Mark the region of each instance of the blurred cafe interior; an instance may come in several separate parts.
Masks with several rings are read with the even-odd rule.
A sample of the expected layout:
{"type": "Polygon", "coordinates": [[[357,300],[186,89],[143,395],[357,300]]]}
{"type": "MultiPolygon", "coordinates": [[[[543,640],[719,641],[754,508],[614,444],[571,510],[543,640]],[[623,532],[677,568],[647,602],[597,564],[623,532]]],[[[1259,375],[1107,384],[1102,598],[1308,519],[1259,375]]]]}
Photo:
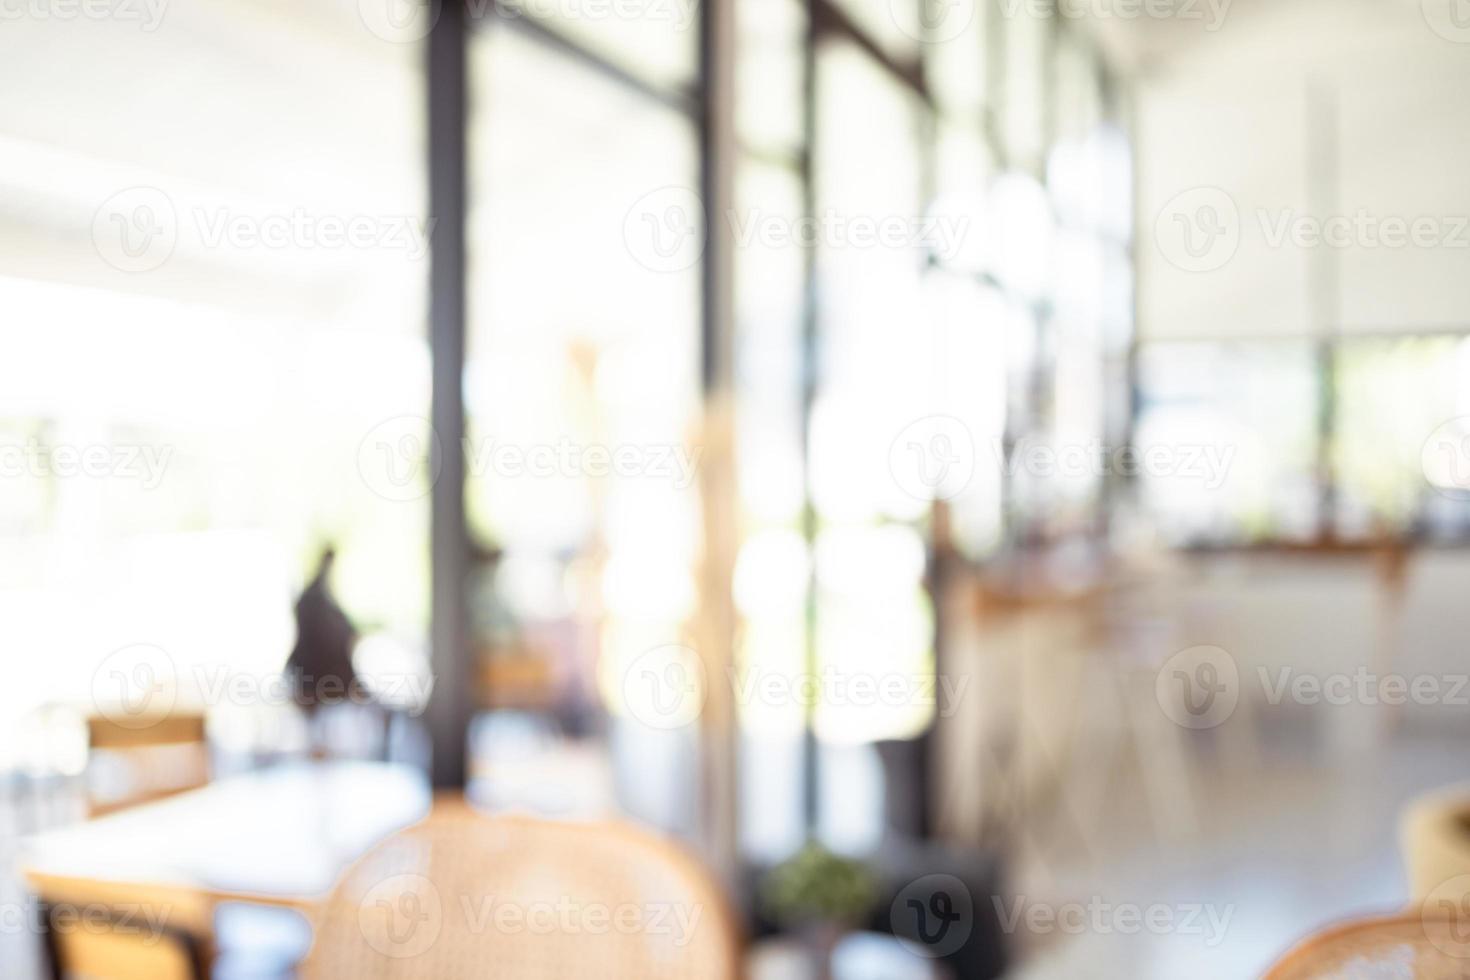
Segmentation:
{"type": "Polygon", "coordinates": [[[1447,0],[0,0],[0,980],[555,980],[862,980],[1470,977],[1470,287],[1470,8],[1447,0]]]}

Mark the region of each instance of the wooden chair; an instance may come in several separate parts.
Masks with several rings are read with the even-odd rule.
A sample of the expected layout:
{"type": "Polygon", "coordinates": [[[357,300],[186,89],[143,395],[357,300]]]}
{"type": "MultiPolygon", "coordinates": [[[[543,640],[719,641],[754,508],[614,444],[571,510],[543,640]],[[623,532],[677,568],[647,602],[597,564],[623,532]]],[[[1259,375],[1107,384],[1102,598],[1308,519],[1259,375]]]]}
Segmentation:
{"type": "Polygon", "coordinates": [[[38,907],[52,978],[85,978],[94,980],[209,980],[212,946],[209,936],[212,911],[209,902],[184,889],[160,888],[143,895],[125,886],[112,887],[98,881],[70,881],[54,878],[48,882],[47,900],[38,907]]]}
{"type": "Polygon", "coordinates": [[[209,780],[209,759],[205,716],[201,713],[174,713],[147,720],[131,719],[125,725],[104,716],[94,716],[87,719],[89,758],[89,814],[98,816],[202,786],[209,780]]]}
{"type": "MultiPolygon", "coordinates": [[[[41,924],[54,977],[94,977],[109,980],[203,980],[208,977],[211,954],[211,910],[192,895],[164,893],[140,904],[133,895],[110,895],[93,883],[52,883],[41,924]]],[[[101,715],[88,718],[89,786],[87,805],[89,816],[101,816],[203,785],[208,779],[208,754],[203,713],[179,713],[123,724],[101,715]]]]}
{"type": "Polygon", "coordinates": [[[699,864],[665,841],[623,825],[556,822],[518,816],[486,816],[458,802],[438,804],[430,817],[379,846],[348,870],[318,915],[315,942],[302,973],[307,980],[567,980],[596,976],[615,980],[735,980],[740,971],[737,932],[721,891],[699,864]]]}
{"type": "Polygon", "coordinates": [[[1459,898],[1470,894],[1470,787],[1462,786],[1421,797],[1409,805],[1402,816],[1400,832],[1402,852],[1413,899],[1418,902],[1444,896],[1446,889],[1458,893],[1447,897],[1459,898]]]}
{"type": "Polygon", "coordinates": [[[1327,980],[1347,976],[1470,977],[1470,789],[1459,787],[1424,796],[1408,806],[1401,821],[1401,839],[1412,898],[1410,909],[1400,916],[1365,919],[1332,928],[1309,938],[1289,953],[1267,974],[1265,980],[1327,980]]]}
{"type": "Polygon", "coordinates": [[[1412,912],[1399,916],[1364,919],[1329,928],[1305,940],[1287,954],[1263,976],[1263,980],[1345,980],[1349,978],[1389,977],[1457,978],[1466,976],[1470,960],[1470,944],[1465,924],[1455,914],[1445,915],[1427,907],[1423,913],[1412,912]]]}

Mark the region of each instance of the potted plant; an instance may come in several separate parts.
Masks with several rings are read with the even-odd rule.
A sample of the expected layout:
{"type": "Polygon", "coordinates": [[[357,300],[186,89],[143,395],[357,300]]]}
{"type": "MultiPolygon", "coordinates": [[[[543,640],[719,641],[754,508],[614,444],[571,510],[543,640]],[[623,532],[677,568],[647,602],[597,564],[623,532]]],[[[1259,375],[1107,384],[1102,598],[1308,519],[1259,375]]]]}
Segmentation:
{"type": "Polygon", "coordinates": [[[876,901],[878,888],[875,876],[862,862],[835,854],[818,843],[809,841],[802,849],[767,873],[760,886],[760,899],[766,912],[775,921],[801,935],[813,963],[813,975],[821,980],[830,980],[833,948],[843,935],[867,919],[876,901]]]}

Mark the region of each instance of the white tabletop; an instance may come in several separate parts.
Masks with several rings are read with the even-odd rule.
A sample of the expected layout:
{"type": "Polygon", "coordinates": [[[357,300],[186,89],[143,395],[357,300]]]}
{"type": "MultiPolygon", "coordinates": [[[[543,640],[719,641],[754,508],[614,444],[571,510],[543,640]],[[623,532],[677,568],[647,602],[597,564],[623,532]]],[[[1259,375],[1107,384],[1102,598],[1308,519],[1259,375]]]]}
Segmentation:
{"type": "Polygon", "coordinates": [[[36,835],[22,842],[20,865],[28,874],[184,888],[220,897],[250,897],[287,904],[309,902],[328,892],[347,865],[381,839],[427,814],[433,796],[424,775],[414,768],[376,763],[293,763],[221,780],[199,789],[101,818],[36,835]]]}

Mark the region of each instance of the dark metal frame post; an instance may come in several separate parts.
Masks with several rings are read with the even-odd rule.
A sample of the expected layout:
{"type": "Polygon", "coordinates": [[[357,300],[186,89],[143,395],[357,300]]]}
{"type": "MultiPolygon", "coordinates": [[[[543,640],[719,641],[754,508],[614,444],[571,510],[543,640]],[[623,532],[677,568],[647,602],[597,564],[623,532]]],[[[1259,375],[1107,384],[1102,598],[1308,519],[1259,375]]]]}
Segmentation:
{"type": "MultiPolygon", "coordinates": [[[[738,539],[734,445],[735,382],[734,365],[734,240],[724,219],[734,205],[733,167],[737,154],[734,132],[734,0],[704,0],[699,6],[699,81],[700,197],[705,209],[705,246],[701,267],[701,383],[704,450],[701,481],[704,521],[700,648],[709,678],[723,678],[734,665],[735,610],[733,604],[733,572],[738,539]]],[[[701,834],[712,864],[733,882],[738,874],[739,717],[730,684],[710,683],[701,725],[701,834]]]]}
{"type": "Polygon", "coordinates": [[[433,395],[430,415],[441,459],[431,496],[431,660],[435,683],[427,717],[433,748],[432,778],[437,787],[459,787],[466,782],[467,729],[472,715],[474,691],[466,583],[470,562],[464,494],[464,402],[462,381],[465,356],[466,289],[466,204],[467,12],[462,0],[446,2],[427,43],[429,213],[435,221],[429,279],[433,395]]]}
{"type": "MultiPolygon", "coordinates": [[[[811,425],[820,372],[818,311],[817,306],[817,260],[814,248],[804,249],[804,291],[802,315],[800,433],[803,470],[802,535],[814,556],[818,525],[813,494],[811,425]]],[[[800,161],[803,219],[816,218],[815,161],[817,87],[817,54],[821,9],[819,0],[806,0],[807,34],[803,48],[803,142],[800,161]]],[[[801,757],[801,791],[803,827],[807,838],[816,838],[820,824],[820,748],[815,729],[815,705],[804,706],[801,757]]],[[[803,669],[810,676],[816,676],[819,667],[817,653],[818,583],[814,560],[810,563],[804,614],[803,669]]]]}

